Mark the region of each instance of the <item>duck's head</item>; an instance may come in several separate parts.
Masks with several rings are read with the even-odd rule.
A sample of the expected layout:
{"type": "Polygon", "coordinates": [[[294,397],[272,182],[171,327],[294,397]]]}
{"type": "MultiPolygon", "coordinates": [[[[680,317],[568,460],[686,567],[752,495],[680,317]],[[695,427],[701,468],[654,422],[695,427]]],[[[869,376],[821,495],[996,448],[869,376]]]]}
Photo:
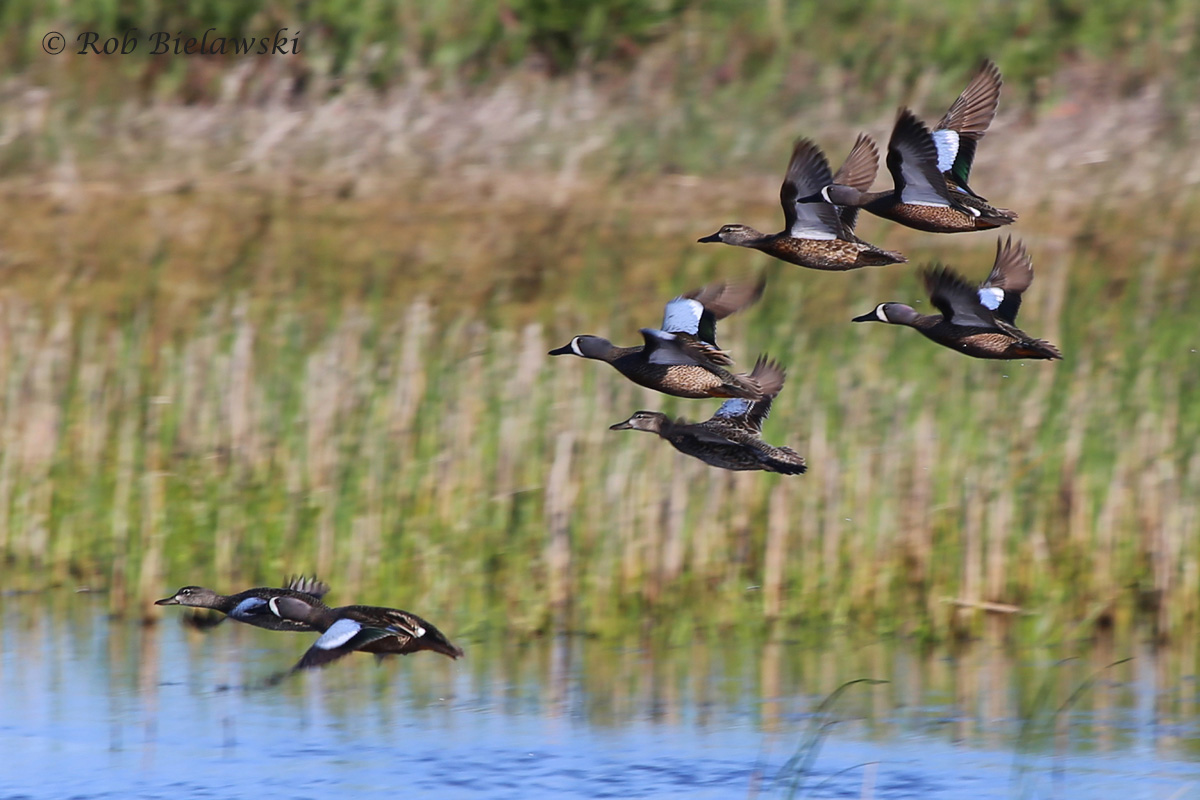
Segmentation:
{"type": "Polygon", "coordinates": [[[200,586],[185,586],[180,589],[172,596],[155,601],[155,605],[178,605],[211,608],[219,596],[215,591],[200,586]]]}
{"type": "Polygon", "coordinates": [[[702,243],[720,242],[733,245],[744,245],[761,240],[764,235],[747,225],[737,224],[728,224],[722,226],[716,233],[696,240],[702,243]]]}
{"type": "Polygon", "coordinates": [[[585,358],[600,358],[613,349],[612,343],[608,340],[601,337],[588,335],[580,335],[574,337],[568,344],[550,351],[548,355],[574,355],[585,358]]]}
{"type": "Polygon", "coordinates": [[[899,303],[890,302],[880,304],[869,313],[853,318],[853,322],[880,322],[907,325],[911,324],[919,315],[912,307],[899,303]]]}
{"type": "Polygon", "coordinates": [[[610,430],[638,430],[655,433],[661,432],[668,419],[666,415],[660,412],[639,410],[626,420],[610,426],[610,430]]]}

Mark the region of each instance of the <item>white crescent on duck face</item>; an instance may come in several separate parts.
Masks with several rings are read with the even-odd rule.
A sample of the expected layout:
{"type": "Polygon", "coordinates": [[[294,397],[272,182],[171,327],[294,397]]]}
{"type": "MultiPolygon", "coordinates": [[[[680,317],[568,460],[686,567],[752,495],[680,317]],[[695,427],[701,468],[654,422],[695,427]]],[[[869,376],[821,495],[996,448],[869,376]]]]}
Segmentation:
{"type": "Polygon", "coordinates": [[[941,266],[923,269],[921,275],[932,304],[941,314],[920,314],[908,306],[896,303],[880,304],[873,313],[854,318],[856,322],[876,321],[913,327],[935,342],[973,357],[988,359],[1062,359],[1062,354],[1053,344],[1030,336],[1015,326],[1015,320],[1022,293],[1032,284],[1032,261],[1021,242],[1014,243],[1010,235],[1004,243],[998,242],[996,258],[989,276],[978,286],[973,286],[954,271],[941,266]]]}
{"type": "Polygon", "coordinates": [[[607,362],[634,383],[671,395],[692,398],[717,397],[760,397],[762,391],[749,376],[730,372],[733,362],[729,355],[716,346],[715,326],[717,321],[757,301],[764,291],[765,279],[755,283],[717,282],[678,296],[665,304],[662,329],[642,328],[643,345],[619,348],[601,337],[585,335],[574,336],[567,345],[550,351],[549,355],[570,355],[607,362]]]}
{"type": "Polygon", "coordinates": [[[952,173],[964,175],[968,172],[975,141],[964,139],[964,133],[952,130],[939,137],[930,132],[910,109],[901,108],[889,139],[886,164],[893,181],[893,189],[874,192],[863,191],[855,187],[834,183],[822,188],[797,202],[820,202],[864,209],[873,214],[919,230],[938,233],[949,233],[991,229],[1012,223],[1018,216],[1012,211],[993,207],[965,186],[952,183],[941,168],[949,162],[952,173]]]}
{"type": "Polygon", "coordinates": [[[655,434],[666,440],[679,451],[713,466],[729,470],[758,470],[788,474],[800,474],[806,470],[804,459],[791,448],[769,445],[761,438],[762,424],[768,415],[773,399],[782,387],[785,375],[782,366],[764,357],[759,358],[751,374],[763,388],[764,396],[759,400],[731,399],[726,401],[709,420],[697,423],[674,420],[659,412],[637,411],[626,421],[609,426],[613,430],[637,430],[655,434]]]}
{"type": "Polygon", "coordinates": [[[774,234],[765,234],[745,224],[725,224],[714,234],[701,238],[699,242],[720,242],[730,245],[756,249],[788,263],[813,269],[840,271],[905,262],[906,258],[901,254],[884,250],[861,240],[853,234],[857,213],[855,208],[836,207],[812,200],[835,180],[846,180],[848,191],[866,189],[874,179],[878,156],[874,143],[869,137],[860,136],[836,176],[832,175],[825,155],[811,140],[801,139],[796,142],[780,192],[780,200],[784,216],[784,230],[774,234]]]}
{"type": "Polygon", "coordinates": [[[218,612],[218,616],[197,611],[183,618],[184,623],[199,630],[206,630],[219,626],[226,618],[251,625],[277,631],[312,631],[312,627],[302,622],[281,619],[270,613],[267,604],[272,597],[291,596],[321,606],[321,597],[330,589],[327,585],[313,578],[292,577],[285,587],[257,587],[230,595],[221,595],[213,590],[197,586],[186,586],[177,591],[173,596],[156,601],[156,605],[182,605],[190,608],[218,612]]]}

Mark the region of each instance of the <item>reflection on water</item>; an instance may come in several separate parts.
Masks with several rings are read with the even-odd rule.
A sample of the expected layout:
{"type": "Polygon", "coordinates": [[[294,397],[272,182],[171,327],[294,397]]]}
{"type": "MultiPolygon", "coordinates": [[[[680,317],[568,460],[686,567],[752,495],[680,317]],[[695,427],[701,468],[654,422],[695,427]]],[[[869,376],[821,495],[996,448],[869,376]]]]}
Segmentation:
{"type": "Polygon", "coordinates": [[[811,797],[1200,797],[1195,646],[1158,650],[1132,641],[1027,649],[982,642],[956,652],[924,652],[896,641],[853,642],[849,637],[702,640],[678,647],[565,638],[527,644],[464,641],[468,658],[457,663],[428,654],[376,663],[362,655],[264,691],[241,689],[294,662],[311,642],[312,635],[277,633],[229,623],[205,636],[172,623],[146,628],[105,618],[103,598],[65,593],[0,599],[0,798],[211,797],[392,797],[399,793],[448,797],[719,797],[786,796],[779,770],[816,726],[830,721],[803,793],[811,797]],[[888,685],[851,687],[837,703],[833,721],[812,716],[821,700],[848,679],[883,678],[888,685]]]}

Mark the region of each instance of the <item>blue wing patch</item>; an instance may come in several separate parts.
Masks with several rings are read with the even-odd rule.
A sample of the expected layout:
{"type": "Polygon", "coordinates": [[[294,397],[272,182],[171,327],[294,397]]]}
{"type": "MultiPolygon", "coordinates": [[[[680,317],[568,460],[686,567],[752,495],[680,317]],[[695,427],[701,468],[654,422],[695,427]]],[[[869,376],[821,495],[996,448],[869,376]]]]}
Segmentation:
{"type": "Polygon", "coordinates": [[[332,650],[343,646],[357,635],[362,628],[361,623],[350,619],[339,619],[331,625],[321,637],[315,642],[314,647],[324,650],[332,650]]]}
{"type": "Polygon", "coordinates": [[[994,311],[999,308],[1004,298],[1004,290],[997,287],[987,287],[979,289],[978,293],[981,303],[989,310],[994,311]]]}

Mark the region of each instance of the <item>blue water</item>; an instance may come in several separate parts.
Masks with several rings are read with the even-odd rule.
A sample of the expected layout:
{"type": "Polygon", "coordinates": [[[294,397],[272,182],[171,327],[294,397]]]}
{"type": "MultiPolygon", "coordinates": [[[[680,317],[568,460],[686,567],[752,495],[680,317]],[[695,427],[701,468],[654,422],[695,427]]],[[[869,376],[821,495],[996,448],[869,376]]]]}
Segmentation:
{"type": "MultiPolygon", "coordinates": [[[[1039,685],[1023,686],[1010,658],[996,650],[954,656],[919,656],[895,644],[815,654],[797,644],[741,645],[732,653],[727,642],[654,649],[565,638],[523,646],[463,641],[469,657],[455,663],[430,653],[383,662],[360,655],[270,689],[247,688],[298,658],[313,637],[224,624],[206,636],[184,629],[171,618],[150,629],[106,619],[101,598],[82,595],[50,604],[35,597],[0,604],[0,798],[392,798],[404,796],[455,798],[715,798],[786,797],[789,779],[779,772],[813,727],[815,706],[842,680],[862,676],[888,679],[889,685],[848,689],[823,736],[801,796],[905,798],[1118,797],[1124,800],[1200,797],[1200,731],[1195,675],[1170,673],[1161,655],[1138,649],[1134,662],[1101,672],[1095,686],[1035,737],[1023,735],[1018,710],[1039,685]]],[[[1044,674],[1063,684],[1055,708],[1094,670],[1085,662],[1071,674],[1047,660],[1044,674]]]]}

